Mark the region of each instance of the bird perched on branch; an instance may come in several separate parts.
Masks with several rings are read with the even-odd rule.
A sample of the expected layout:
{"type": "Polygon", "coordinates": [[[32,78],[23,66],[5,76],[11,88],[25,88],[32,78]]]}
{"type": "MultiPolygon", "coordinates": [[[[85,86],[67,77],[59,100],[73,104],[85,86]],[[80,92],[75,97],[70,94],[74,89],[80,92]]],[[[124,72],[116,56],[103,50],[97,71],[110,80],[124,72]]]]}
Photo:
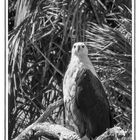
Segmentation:
{"type": "Polygon", "coordinates": [[[78,42],[73,45],[71,53],[71,57],[69,65],[64,77],[63,84],[63,98],[64,98],[66,122],[73,123],[74,125],[77,129],[80,136],[81,137],[85,136],[85,135],[89,138],[93,138],[103,133],[106,129],[111,127],[111,117],[110,113],[109,104],[102,84],[99,79],[93,66],[89,58],[88,57],[88,50],[86,46],[83,42],[78,42]]]}

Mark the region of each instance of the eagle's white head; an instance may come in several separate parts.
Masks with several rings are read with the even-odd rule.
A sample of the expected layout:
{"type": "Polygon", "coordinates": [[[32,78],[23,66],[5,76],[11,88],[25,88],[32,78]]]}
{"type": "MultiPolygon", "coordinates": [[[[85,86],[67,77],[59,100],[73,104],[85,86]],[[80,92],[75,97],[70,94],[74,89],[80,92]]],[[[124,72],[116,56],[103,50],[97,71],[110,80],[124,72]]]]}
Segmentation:
{"type": "Polygon", "coordinates": [[[83,42],[77,42],[76,44],[75,42],[72,48],[72,55],[75,55],[79,57],[82,56],[80,57],[84,56],[88,56],[88,50],[86,46],[83,42]]]}
{"type": "Polygon", "coordinates": [[[88,56],[88,49],[84,43],[82,42],[76,42],[75,44],[74,42],[72,49],[71,54],[72,52],[71,57],[71,59],[69,67],[73,67],[78,66],[79,68],[79,64],[81,64],[88,69],[90,69],[92,73],[98,77],[94,68],[88,56]]]}

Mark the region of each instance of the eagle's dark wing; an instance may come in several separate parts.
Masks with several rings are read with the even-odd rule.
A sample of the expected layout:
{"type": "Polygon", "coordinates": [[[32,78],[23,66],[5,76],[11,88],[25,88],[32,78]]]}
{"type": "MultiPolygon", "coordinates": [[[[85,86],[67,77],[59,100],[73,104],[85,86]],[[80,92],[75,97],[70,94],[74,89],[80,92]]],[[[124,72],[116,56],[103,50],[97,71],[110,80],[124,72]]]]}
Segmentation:
{"type": "MultiPolygon", "coordinates": [[[[109,104],[107,99],[105,93],[104,89],[101,83],[97,77],[93,75],[91,71],[88,69],[82,68],[84,69],[79,70],[79,71],[75,80],[76,84],[75,104],[75,106],[73,106],[73,110],[77,110],[78,113],[76,114],[75,115],[81,118],[78,118],[83,122],[86,133],[88,137],[94,137],[99,135],[105,131],[106,129],[111,127],[111,122],[109,104]]],[[[78,123],[78,120],[77,122],[74,123],[78,123]]],[[[78,124],[77,125],[78,127],[78,124]]]]}

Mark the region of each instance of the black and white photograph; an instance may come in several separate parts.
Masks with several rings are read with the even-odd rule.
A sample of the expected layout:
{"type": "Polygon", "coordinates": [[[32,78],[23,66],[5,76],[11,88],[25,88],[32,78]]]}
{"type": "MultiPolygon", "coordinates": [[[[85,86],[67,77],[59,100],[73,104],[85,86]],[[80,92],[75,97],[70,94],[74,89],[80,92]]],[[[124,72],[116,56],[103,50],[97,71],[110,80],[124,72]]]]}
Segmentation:
{"type": "Polygon", "coordinates": [[[6,16],[6,40],[5,80],[5,139],[8,140],[135,140],[135,61],[134,16],[134,0],[8,0],[5,2],[6,16]]]}

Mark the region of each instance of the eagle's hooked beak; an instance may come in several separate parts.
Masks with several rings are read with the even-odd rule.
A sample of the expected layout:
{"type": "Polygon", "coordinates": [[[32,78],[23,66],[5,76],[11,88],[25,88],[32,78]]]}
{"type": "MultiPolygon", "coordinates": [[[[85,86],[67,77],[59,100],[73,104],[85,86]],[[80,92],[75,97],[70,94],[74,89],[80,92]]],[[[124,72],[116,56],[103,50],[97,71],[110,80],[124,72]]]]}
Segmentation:
{"type": "Polygon", "coordinates": [[[78,53],[80,49],[80,46],[78,46],[78,53]]]}

